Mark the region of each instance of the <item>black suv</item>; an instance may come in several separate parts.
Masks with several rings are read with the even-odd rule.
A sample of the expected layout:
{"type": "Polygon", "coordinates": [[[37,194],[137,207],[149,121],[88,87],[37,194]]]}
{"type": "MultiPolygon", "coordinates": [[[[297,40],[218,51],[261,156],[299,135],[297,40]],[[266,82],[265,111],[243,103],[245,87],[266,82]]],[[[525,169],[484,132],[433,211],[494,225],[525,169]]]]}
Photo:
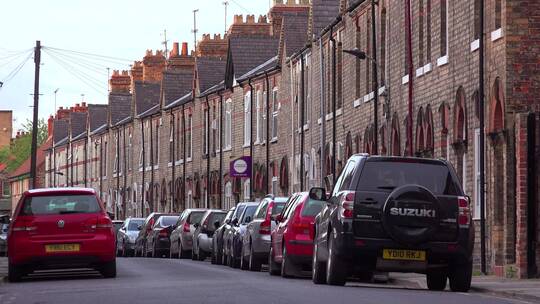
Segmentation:
{"type": "Polygon", "coordinates": [[[427,274],[427,287],[432,290],[444,290],[449,279],[451,291],[467,292],[471,284],[474,235],[469,206],[469,198],[465,196],[451,165],[443,160],[415,158],[369,156],[365,154],[358,154],[350,158],[338,179],[329,198],[323,188],[311,188],[310,197],[317,200],[326,200],[327,204],[316,218],[312,276],[315,284],[345,285],[348,275],[367,275],[373,271],[412,272],[427,274]]]}

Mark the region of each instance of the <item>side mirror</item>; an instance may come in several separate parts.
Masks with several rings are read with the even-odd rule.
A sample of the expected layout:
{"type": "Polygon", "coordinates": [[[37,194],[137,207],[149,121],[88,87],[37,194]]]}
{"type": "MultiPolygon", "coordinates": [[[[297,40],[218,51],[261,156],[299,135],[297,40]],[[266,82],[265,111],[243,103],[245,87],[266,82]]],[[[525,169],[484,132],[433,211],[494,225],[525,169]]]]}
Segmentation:
{"type": "Polygon", "coordinates": [[[232,225],[237,226],[238,224],[238,218],[234,218],[231,223],[232,225]]]}
{"type": "Polygon", "coordinates": [[[213,224],[215,229],[218,229],[220,225],[220,222],[219,221],[215,221],[213,224]]]}
{"type": "Polygon", "coordinates": [[[325,189],[320,187],[314,187],[310,189],[309,194],[309,198],[315,200],[322,201],[326,201],[327,199],[327,197],[325,189]]]}

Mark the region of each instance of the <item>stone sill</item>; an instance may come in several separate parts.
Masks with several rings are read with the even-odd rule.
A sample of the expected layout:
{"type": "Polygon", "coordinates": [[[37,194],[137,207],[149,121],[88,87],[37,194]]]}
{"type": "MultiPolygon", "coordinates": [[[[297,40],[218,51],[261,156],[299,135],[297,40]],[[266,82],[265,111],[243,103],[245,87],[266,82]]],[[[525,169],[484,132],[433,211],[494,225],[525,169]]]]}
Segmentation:
{"type": "Polygon", "coordinates": [[[497,30],[491,32],[491,41],[493,42],[498,40],[499,39],[503,37],[503,35],[502,28],[498,28],[497,30]]]}
{"type": "Polygon", "coordinates": [[[437,66],[443,66],[447,64],[448,64],[448,55],[446,55],[437,59],[437,66]]]}
{"type": "Polygon", "coordinates": [[[478,39],[477,39],[472,42],[471,41],[470,47],[470,51],[473,52],[474,52],[479,49],[479,44],[480,40],[478,39]]]}

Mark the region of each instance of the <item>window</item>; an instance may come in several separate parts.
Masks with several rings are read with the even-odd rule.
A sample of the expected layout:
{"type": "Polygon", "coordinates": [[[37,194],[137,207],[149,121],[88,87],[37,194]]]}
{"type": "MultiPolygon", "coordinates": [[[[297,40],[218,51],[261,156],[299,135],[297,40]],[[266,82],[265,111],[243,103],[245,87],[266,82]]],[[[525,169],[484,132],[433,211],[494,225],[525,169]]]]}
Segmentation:
{"type": "Polygon", "coordinates": [[[218,142],[219,126],[218,120],[217,117],[217,106],[214,106],[213,109],[212,114],[213,118],[212,123],[212,139],[214,151],[219,152],[218,142]]]}
{"type": "Polygon", "coordinates": [[[475,136],[474,143],[474,178],[475,182],[474,187],[474,203],[473,218],[478,219],[480,218],[480,179],[480,130],[478,127],[474,132],[475,136]]]}
{"type": "MultiPolygon", "coordinates": [[[[336,53],[337,59],[336,57],[337,64],[336,68],[337,72],[336,95],[337,100],[336,109],[341,109],[343,104],[343,57],[342,34],[342,30],[338,34],[338,41],[336,53]]],[[[305,109],[309,106],[306,104],[303,105],[305,109]]],[[[306,73],[303,78],[306,79],[308,74],[306,73]]],[[[366,62],[370,62],[367,59],[366,62]]]]}
{"type": "Polygon", "coordinates": [[[225,123],[224,130],[225,128],[224,140],[224,149],[231,149],[232,145],[232,138],[231,140],[232,134],[232,100],[228,99],[225,104],[225,123]]]}
{"type": "Polygon", "coordinates": [[[261,142],[263,137],[262,134],[262,113],[263,111],[261,105],[262,104],[261,99],[261,91],[257,91],[256,100],[256,127],[257,131],[256,138],[256,143],[260,143],[261,142]]]}
{"type": "Polygon", "coordinates": [[[251,141],[251,102],[250,104],[251,98],[251,92],[249,91],[245,94],[244,99],[244,146],[246,146],[250,145],[251,141]]]}
{"type": "Polygon", "coordinates": [[[267,91],[264,91],[262,95],[263,100],[262,105],[263,105],[262,110],[262,133],[261,138],[262,142],[266,142],[267,128],[267,91]]]}
{"type": "MultiPolygon", "coordinates": [[[[355,59],[355,96],[358,100],[361,96],[362,98],[361,85],[361,68],[362,60],[359,59],[355,59]]],[[[355,47],[358,49],[362,49],[361,40],[361,31],[359,26],[356,26],[356,28],[355,47]]]]}
{"type": "Polygon", "coordinates": [[[4,197],[9,196],[10,196],[10,185],[9,181],[3,181],[2,194],[4,197]]]}
{"type": "Polygon", "coordinates": [[[275,195],[277,195],[278,189],[278,178],[277,176],[273,176],[271,182],[271,193],[275,195]]]}
{"type": "Polygon", "coordinates": [[[171,125],[169,139],[169,162],[171,165],[174,160],[174,139],[173,141],[174,135],[174,128],[172,125],[173,121],[171,119],[171,125]]]}
{"type": "Polygon", "coordinates": [[[278,89],[279,88],[275,87],[272,92],[272,141],[273,141],[277,140],[278,136],[278,120],[279,108],[278,93],[278,89]]]}
{"type": "Polygon", "coordinates": [[[440,57],[444,57],[447,56],[448,50],[448,0],[441,0],[440,3],[440,57]]]}
{"type": "Polygon", "coordinates": [[[186,157],[187,161],[190,161],[192,158],[192,115],[190,114],[188,114],[187,128],[186,137],[186,157]]]}
{"type": "MultiPolygon", "coordinates": [[[[369,94],[370,93],[372,88],[371,85],[372,76],[371,71],[372,62],[366,58],[364,61],[365,65],[365,94],[369,94]]],[[[366,32],[365,39],[366,37],[365,46],[365,51],[368,56],[371,56],[371,18],[368,17],[366,20],[366,32]]]]}
{"type": "Polygon", "coordinates": [[[113,173],[118,173],[119,169],[118,167],[119,153],[118,139],[118,135],[115,135],[114,140],[115,149],[115,153],[113,167],[113,173]]]}
{"type": "Polygon", "coordinates": [[[494,19],[495,30],[500,29],[502,26],[502,0],[495,0],[495,21],[494,19]]]}
{"type": "Polygon", "coordinates": [[[244,201],[249,201],[250,199],[250,181],[248,178],[244,183],[244,201]]]}
{"type": "Polygon", "coordinates": [[[176,119],[175,126],[176,138],[175,147],[176,161],[182,161],[183,159],[183,153],[182,146],[183,148],[182,141],[182,135],[184,131],[183,118],[183,114],[178,112],[175,118],[176,119]]]}
{"type": "Polygon", "coordinates": [[[132,169],[132,135],[130,130],[128,139],[127,156],[128,170],[131,171],[132,169]]]}
{"type": "Polygon", "coordinates": [[[209,133],[208,135],[209,127],[209,118],[208,116],[209,112],[208,105],[206,106],[203,112],[204,117],[203,118],[204,123],[203,134],[202,139],[203,137],[203,144],[204,154],[207,155],[208,155],[209,149],[209,133]]]}
{"type": "Polygon", "coordinates": [[[431,14],[432,0],[426,0],[426,8],[425,12],[426,18],[426,47],[425,52],[426,58],[426,62],[428,65],[431,61],[431,45],[432,47],[431,41],[432,37],[431,28],[431,14]]]}
{"type": "Polygon", "coordinates": [[[419,14],[418,23],[419,21],[418,28],[418,64],[421,68],[424,64],[424,32],[425,28],[424,27],[425,17],[424,4],[424,0],[418,0],[418,10],[419,14]]]}
{"type": "Polygon", "coordinates": [[[225,209],[230,209],[234,204],[232,196],[232,184],[230,181],[225,184],[225,206],[222,207],[225,209]]]}
{"type": "MultiPolygon", "coordinates": [[[[386,31],[387,26],[386,21],[386,10],[385,8],[381,11],[380,22],[380,53],[381,51],[379,62],[381,70],[381,73],[380,78],[381,82],[380,85],[383,86],[385,85],[386,63],[386,42],[387,44],[386,37],[387,34],[386,31]]],[[[428,0],[429,3],[430,0],[428,0]]]]}
{"type": "Polygon", "coordinates": [[[158,166],[159,164],[159,153],[160,139],[160,135],[159,131],[161,119],[160,117],[159,119],[155,121],[155,135],[153,135],[155,139],[153,144],[154,148],[153,166],[158,166]]]}
{"type": "MultiPolygon", "coordinates": [[[[103,158],[103,169],[102,176],[105,177],[107,176],[108,166],[108,161],[107,157],[108,153],[108,143],[106,140],[104,143],[103,158]]],[[[67,180],[67,174],[66,176],[66,182],[67,180]]]]}
{"type": "Polygon", "coordinates": [[[143,142],[141,138],[140,148],[139,157],[139,169],[142,169],[143,167],[143,160],[144,158],[142,146],[143,146],[143,142]]]}
{"type": "Polygon", "coordinates": [[[193,207],[192,196],[192,190],[188,190],[187,195],[186,204],[186,208],[190,208],[193,207]]]}

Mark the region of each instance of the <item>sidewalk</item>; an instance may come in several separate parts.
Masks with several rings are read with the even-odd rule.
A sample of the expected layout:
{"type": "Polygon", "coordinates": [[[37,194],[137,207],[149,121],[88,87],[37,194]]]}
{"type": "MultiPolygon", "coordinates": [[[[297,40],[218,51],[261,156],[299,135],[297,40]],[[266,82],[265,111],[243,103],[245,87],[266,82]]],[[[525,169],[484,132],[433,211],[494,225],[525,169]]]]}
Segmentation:
{"type": "Polygon", "coordinates": [[[6,276],[7,278],[8,270],[8,258],[6,257],[0,257],[0,285],[5,279],[6,276]]]}
{"type": "MultiPolygon", "coordinates": [[[[492,276],[474,276],[472,281],[471,292],[485,293],[507,298],[511,298],[540,303],[540,279],[509,279],[492,276]]],[[[391,280],[396,284],[408,288],[415,288],[426,289],[427,285],[425,275],[413,274],[390,273],[391,280]]]]}

